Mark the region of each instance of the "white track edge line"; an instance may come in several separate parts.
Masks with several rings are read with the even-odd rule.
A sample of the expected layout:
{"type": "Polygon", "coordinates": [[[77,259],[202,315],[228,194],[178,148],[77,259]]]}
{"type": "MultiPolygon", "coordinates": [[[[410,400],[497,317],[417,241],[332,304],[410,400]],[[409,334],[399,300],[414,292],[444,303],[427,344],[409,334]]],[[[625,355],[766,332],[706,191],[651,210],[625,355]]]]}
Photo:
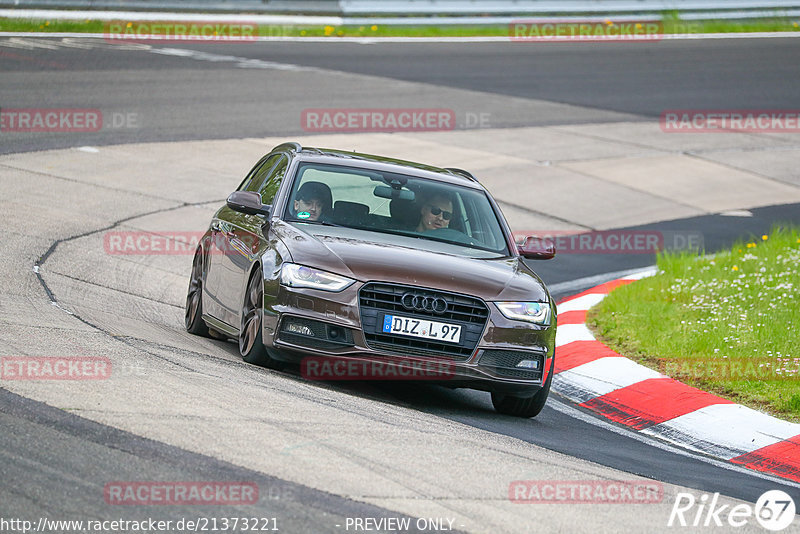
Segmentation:
{"type": "Polygon", "coordinates": [[[710,457],[687,450],[665,441],[655,436],[647,436],[628,429],[624,429],[585,413],[560,401],[550,398],[546,404],[555,410],[563,414],[581,421],[604,429],[620,435],[628,437],[662,450],[701,461],[717,467],[759,478],[782,485],[800,488],[800,483],[778,477],[759,471],[747,468],[725,461],[710,457]]]}

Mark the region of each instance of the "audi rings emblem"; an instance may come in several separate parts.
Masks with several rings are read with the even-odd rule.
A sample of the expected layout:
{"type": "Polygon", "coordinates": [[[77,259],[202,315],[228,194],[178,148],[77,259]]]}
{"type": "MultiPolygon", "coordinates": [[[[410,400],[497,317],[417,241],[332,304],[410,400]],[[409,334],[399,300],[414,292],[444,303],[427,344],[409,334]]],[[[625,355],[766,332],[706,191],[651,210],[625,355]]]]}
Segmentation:
{"type": "Polygon", "coordinates": [[[405,309],[426,312],[432,312],[438,314],[442,314],[447,311],[448,305],[444,298],[415,294],[410,292],[403,294],[401,302],[405,309]]]}

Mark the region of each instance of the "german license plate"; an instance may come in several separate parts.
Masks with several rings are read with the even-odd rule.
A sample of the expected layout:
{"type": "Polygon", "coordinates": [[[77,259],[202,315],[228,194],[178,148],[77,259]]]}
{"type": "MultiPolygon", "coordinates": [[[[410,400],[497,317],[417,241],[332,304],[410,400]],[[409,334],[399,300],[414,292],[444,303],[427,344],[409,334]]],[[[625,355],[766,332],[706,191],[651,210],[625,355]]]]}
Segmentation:
{"type": "Polygon", "coordinates": [[[394,315],[385,315],[382,328],[382,332],[386,333],[417,337],[426,339],[456,343],[460,343],[461,325],[457,325],[394,315]]]}

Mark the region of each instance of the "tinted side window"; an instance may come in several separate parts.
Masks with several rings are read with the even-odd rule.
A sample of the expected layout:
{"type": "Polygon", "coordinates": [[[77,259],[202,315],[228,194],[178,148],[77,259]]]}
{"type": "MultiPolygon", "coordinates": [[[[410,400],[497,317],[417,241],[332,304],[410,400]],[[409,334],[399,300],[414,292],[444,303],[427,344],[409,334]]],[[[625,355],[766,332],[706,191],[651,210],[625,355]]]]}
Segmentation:
{"type": "MultiPolygon", "coordinates": [[[[251,183],[253,189],[248,188],[247,190],[258,191],[261,195],[263,204],[272,204],[288,168],[288,158],[284,156],[280,155],[276,161],[271,166],[263,165],[265,170],[262,175],[261,168],[251,183]]],[[[269,163],[273,163],[271,157],[269,163]]]]}
{"type": "Polygon", "coordinates": [[[248,188],[253,181],[255,177],[266,170],[269,170],[275,163],[280,156],[281,155],[274,155],[270,157],[263,157],[250,171],[241,183],[237,189],[238,191],[250,190],[248,188]]]}
{"type": "Polygon", "coordinates": [[[288,167],[288,158],[280,154],[276,154],[262,161],[262,163],[254,167],[239,187],[238,190],[260,192],[262,197],[262,203],[267,204],[272,204],[288,167]]]}

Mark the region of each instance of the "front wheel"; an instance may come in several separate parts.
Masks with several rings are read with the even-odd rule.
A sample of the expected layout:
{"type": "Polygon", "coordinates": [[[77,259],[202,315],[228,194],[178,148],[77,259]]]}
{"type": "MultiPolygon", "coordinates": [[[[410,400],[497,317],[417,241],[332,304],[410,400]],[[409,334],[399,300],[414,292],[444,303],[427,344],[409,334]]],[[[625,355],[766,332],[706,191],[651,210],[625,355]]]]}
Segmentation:
{"type": "Polygon", "coordinates": [[[203,265],[202,250],[199,246],[194,256],[190,281],[185,308],[185,327],[188,332],[197,335],[209,337],[209,330],[202,318],[202,305],[203,265]]]}
{"type": "Polygon", "coordinates": [[[269,356],[263,344],[262,330],[263,314],[263,284],[260,267],[253,272],[248,284],[241,315],[241,324],[238,339],[240,354],[245,362],[271,368],[279,368],[279,362],[269,356]]]}
{"type": "Polygon", "coordinates": [[[502,414],[526,418],[531,418],[537,416],[542,410],[549,395],[554,369],[554,361],[553,359],[548,377],[541,389],[533,397],[523,398],[495,392],[491,393],[492,404],[497,412],[502,414]]]}

